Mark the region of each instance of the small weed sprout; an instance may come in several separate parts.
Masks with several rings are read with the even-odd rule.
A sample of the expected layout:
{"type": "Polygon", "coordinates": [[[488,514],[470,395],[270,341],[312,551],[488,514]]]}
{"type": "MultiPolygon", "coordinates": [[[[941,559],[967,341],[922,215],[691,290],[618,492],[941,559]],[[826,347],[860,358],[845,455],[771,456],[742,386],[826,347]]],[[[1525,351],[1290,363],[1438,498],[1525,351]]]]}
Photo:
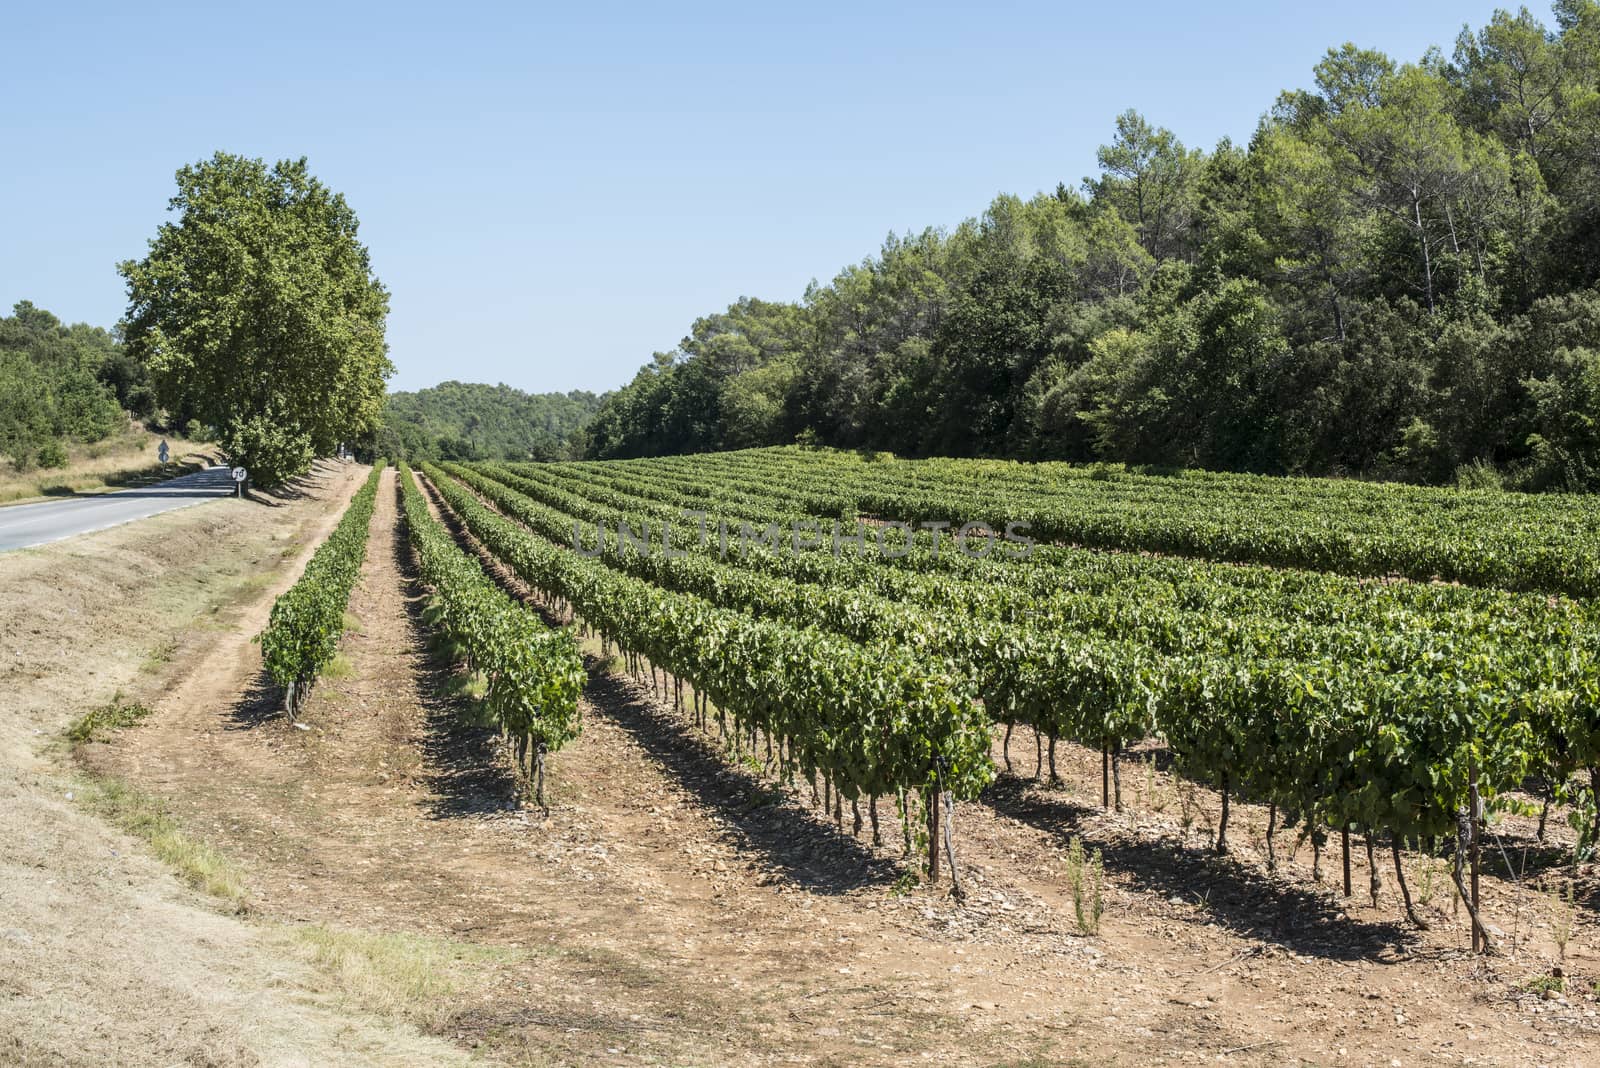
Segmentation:
{"type": "Polygon", "coordinates": [[[1563,879],[1552,883],[1547,881],[1545,889],[1552,911],[1551,932],[1558,949],[1559,959],[1565,960],[1567,948],[1575,929],[1577,917],[1573,882],[1569,879],[1563,879]]]}
{"type": "Polygon", "coordinates": [[[1448,884],[1448,865],[1443,859],[1425,856],[1420,866],[1417,893],[1417,900],[1420,905],[1427,906],[1441,889],[1448,884]]]}
{"type": "Polygon", "coordinates": [[[1192,784],[1185,780],[1178,784],[1177,790],[1180,807],[1180,817],[1183,839],[1186,843],[1196,820],[1197,810],[1197,801],[1196,792],[1192,784]]]}
{"type": "Polygon", "coordinates": [[[1072,896],[1077,925],[1080,933],[1090,935],[1098,933],[1103,912],[1103,890],[1104,876],[1103,857],[1100,849],[1087,856],[1080,838],[1075,837],[1070,840],[1067,858],[1067,877],[1072,896]]]}
{"type": "Polygon", "coordinates": [[[1550,974],[1532,977],[1522,984],[1524,989],[1536,994],[1543,995],[1550,991],[1560,995],[1565,992],[1565,977],[1550,974]]]}

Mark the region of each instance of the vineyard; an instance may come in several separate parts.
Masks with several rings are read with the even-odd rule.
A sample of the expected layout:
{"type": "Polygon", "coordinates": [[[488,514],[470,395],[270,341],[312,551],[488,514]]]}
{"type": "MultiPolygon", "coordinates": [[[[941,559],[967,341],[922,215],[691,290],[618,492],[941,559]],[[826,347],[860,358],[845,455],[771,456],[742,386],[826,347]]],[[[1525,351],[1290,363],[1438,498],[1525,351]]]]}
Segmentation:
{"type": "MultiPolygon", "coordinates": [[[[249,503],[187,519],[195,559],[234,550],[226,580],[266,589],[225,628],[206,610],[206,660],[174,667],[84,719],[76,759],[128,779],[179,828],[237,865],[227,906],[304,936],[343,1013],[413,989],[402,1017],[492,1063],[770,1063],[776,1051],[804,1063],[1101,1063],[1391,1063],[1592,1063],[1600,1034],[1600,964],[1594,944],[1600,733],[1595,604],[1577,580],[1534,565],[1588,539],[1587,499],[1514,495],[781,450],[620,461],[334,464],[263,520],[249,503]],[[1043,526],[1078,497],[1102,513],[1100,545],[1043,526]],[[1283,562],[1289,529],[1333,554],[1315,569],[1283,562]],[[1493,578],[1472,546],[1491,546],[1519,569],[1493,578]],[[1157,521],[1172,531],[1162,549],[1133,547],[1157,521]],[[208,534],[276,523],[244,545],[208,534]],[[422,971],[451,984],[425,992],[407,984],[422,971]],[[1242,534],[1269,515],[1276,542],[1242,534]],[[1379,538],[1394,567],[1364,565],[1379,538]],[[1193,537],[1209,521],[1228,538],[1193,537]]],[[[82,622],[80,599],[66,598],[46,634],[8,636],[39,664],[82,622]]],[[[64,552],[16,601],[69,579],[84,558],[64,552]]],[[[127,627],[107,618],[92,632],[110,643],[127,627]]]]}
{"type": "MultiPolygon", "coordinates": [[[[1054,776],[1058,743],[1085,745],[1101,755],[1101,805],[1121,810],[1123,754],[1131,745],[1157,743],[1188,781],[1217,791],[1222,807],[1213,848],[1226,853],[1230,799],[1268,806],[1267,863],[1274,864],[1274,834],[1288,829],[1318,857],[1336,841],[1349,893],[1351,839],[1392,853],[1396,882],[1416,923],[1401,853],[1413,849],[1453,858],[1451,880],[1473,918],[1475,945],[1491,938],[1473,908],[1479,859],[1491,823],[1506,809],[1565,813],[1584,852],[1594,840],[1600,767],[1600,684],[1592,590],[1595,530],[1590,500],[1191,474],[1182,477],[984,461],[906,461],[782,448],[732,454],[598,463],[423,465],[437,498],[485,552],[605,641],[685,713],[781,781],[802,786],[833,820],[862,834],[864,806],[880,845],[879,800],[893,800],[906,853],[925,852],[928,879],[958,856],[949,828],[954,802],[978,799],[1024,726],[1037,738],[1036,771],[1054,776]]],[[[567,736],[561,699],[541,696],[522,715],[556,742],[567,736]]],[[[413,530],[427,525],[408,488],[413,530]]]]}
{"type": "Polygon", "coordinates": [[[5,21],[25,166],[9,168],[11,290],[0,323],[0,1068],[206,1065],[1139,1068],[1589,1068],[1600,1065],[1600,0],[1556,0],[1439,20],[1429,4],[1103,10],[1089,5],[771,7],[519,5],[426,18],[333,6],[115,21],[67,19],[45,4],[5,21]],[[85,33],[111,61],[62,63],[85,33]],[[826,265],[875,218],[880,241],[826,265]]]}
{"type": "Polygon", "coordinates": [[[546,628],[532,611],[515,602],[490,580],[479,563],[456,546],[447,531],[431,515],[406,466],[401,465],[400,480],[406,526],[418,559],[421,578],[434,592],[431,622],[457,644],[467,671],[482,677],[485,687],[481,703],[490,720],[512,744],[518,766],[532,786],[536,800],[543,806],[545,757],[578,735],[577,703],[586,675],[571,632],[546,628]]]}
{"type": "Polygon", "coordinates": [[[334,659],[344,628],[345,609],[366,555],[369,525],[384,464],[379,462],[344,513],[334,531],[316,551],[297,583],[275,601],[267,628],[258,636],[265,668],[281,690],[285,713],[293,720],[318,677],[334,659]]]}

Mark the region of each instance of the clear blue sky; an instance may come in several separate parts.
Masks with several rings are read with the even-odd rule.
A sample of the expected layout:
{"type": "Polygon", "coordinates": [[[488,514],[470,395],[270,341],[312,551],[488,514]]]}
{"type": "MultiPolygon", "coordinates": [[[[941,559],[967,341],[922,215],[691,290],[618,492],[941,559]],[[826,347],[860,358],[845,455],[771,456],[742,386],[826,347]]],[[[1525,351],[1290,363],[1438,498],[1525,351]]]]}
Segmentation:
{"type": "Polygon", "coordinates": [[[543,4],[286,3],[268,5],[14,4],[0,21],[0,144],[0,308],[28,298],[67,319],[111,326],[125,307],[116,261],[139,255],[163,217],[177,167],[221,149],[270,159],[300,155],[358,211],[377,273],[391,290],[392,388],[413,389],[451,378],[506,383],[532,391],[620,386],[655,350],[672,348],[696,318],[745,295],[787,300],[875,250],[887,232],[958,224],[1003,191],[1027,195],[1087,176],[1119,110],[1134,106],[1193,146],[1246,138],[1280,89],[1310,85],[1310,69],[1327,47],[1349,40],[1413,60],[1434,43],[1449,51],[1462,24],[1483,25],[1494,3],[1351,0],[1340,4],[1060,3],[543,4]]]}

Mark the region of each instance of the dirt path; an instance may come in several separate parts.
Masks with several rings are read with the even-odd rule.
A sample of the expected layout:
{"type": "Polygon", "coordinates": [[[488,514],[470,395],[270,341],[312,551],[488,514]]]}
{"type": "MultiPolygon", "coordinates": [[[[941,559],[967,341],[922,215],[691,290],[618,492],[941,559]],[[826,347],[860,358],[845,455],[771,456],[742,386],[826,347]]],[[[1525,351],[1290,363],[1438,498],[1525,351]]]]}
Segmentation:
{"type": "MultiPolygon", "coordinates": [[[[895,892],[898,827],[885,805],[885,850],[843,835],[650,698],[649,685],[596,669],[586,694],[584,735],[551,760],[551,815],[514,808],[507,762],[492,734],[462,723],[451,680],[430,652],[390,474],[378,498],[368,559],[350,607],[357,624],[344,643],[349,676],[325,680],[311,698],[301,731],[271,717],[262,694],[187,693],[156,720],[101,749],[114,765],[173,799],[185,822],[240,861],[256,908],[274,920],[426,937],[448,990],[410,1010],[421,1027],[507,1063],[1177,1063],[1181,1062],[1583,1064],[1595,1054],[1593,998],[1576,991],[1563,1003],[1507,995],[1519,969],[1538,970],[1537,953],[1487,972],[1455,949],[1459,925],[1416,939],[1395,924],[1392,899],[1373,910],[1308,887],[1304,851],[1277,880],[1202,853],[1198,825],[1185,837],[1169,779],[1130,770],[1127,789],[1140,815],[1103,815],[1092,807],[1096,755],[1063,748],[1064,790],[1005,776],[983,803],[960,806],[957,843],[970,900],[960,908],[938,891],[895,892]],[[1079,936],[1065,872],[1073,836],[1105,853],[1107,911],[1098,937],[1079,936]]],[[[1250,853],[1259,815],[1241,805],[1235,839],[1250,853]]],[[[1569,966],[1586,974],[1592,960],[1578,944],[1569,966]]]]}
{"type": "Polygon", "coordinates": [[[80,809],[85,784],[68,768],[60,732],[76,717],[120,694],[145,700],[177,675],[212,671],[208,650],[244,648],[273,591],[290,581],[353,490],[358,472],[324,465],[292,494],[267,504],[224,501],[0,558],[0,1017],[0,1063],[31,1065],[257,1065],[448,1063],[461,1058],[452,1048],[366,1014],[345,1012],[327,994],[328,984],[302,954],[289,952],[270,930],[219,912],[217,901],[185,888],[135,840],[80,809]]]}
{"type": "MultiPolygon", "coordinates": [[[[243,862],[255,905],[275,918],[417,932],[498,949],[491,964],[472,967],[442,1032],[515,1050],[554,1051],[573,1062],[623,1049],[670,1061],[763,1060],[776,1045],[820,1055],[855,1048],[832,1019],[855,1009],[878,1014],[874,1044],[901,1056],[926,1048],[915,985],[879,977],[867,985],[842,974],[866,930],[852,907],[833,904],[837,866],[824,864],[832,832],[805,827],[811,841],[793,854],[818,861],[812,889],[755,885],[768,877],[747,868],[717,810],[743,787],[703,752],[683,782],[659,758],[683,745],[668,726],[640,738],[591,705],[582,742],[555,760],[552,817],[506,808],[513,791],[494,738],[460,725],[426,649],[393,494],[387,481],[374,516],[372,547],[350,609],[359,624],[343,646],[353,675],[323,682],[303,713],[304,732],[261,716],[263,702],[251,696],[223,717],[207,702],[174,701],[177,712],[106,747],[120,769],[170,796],[185,822],[243,862]],[[882,1012],[905,994],[910,987],[912,1012],[882,1012]],[[777,1007],[793,995],[806,1014],[777,1007]],[[812,1011],[806,995],[828,994],[812,1011]]],[[[601,676],[591,695],[615,714],[640,711],[626,684],[601,676]]]]}

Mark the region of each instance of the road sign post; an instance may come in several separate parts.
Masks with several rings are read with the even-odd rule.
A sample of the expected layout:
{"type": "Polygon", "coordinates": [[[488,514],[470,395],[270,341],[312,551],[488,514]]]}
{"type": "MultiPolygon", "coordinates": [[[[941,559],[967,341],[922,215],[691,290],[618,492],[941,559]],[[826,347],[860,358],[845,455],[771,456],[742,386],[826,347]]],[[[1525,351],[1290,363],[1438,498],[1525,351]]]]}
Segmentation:
{"type": "Polygon", "coordinates": [[[248,477],[247,469],[237,466],[232,468],[231,475],[236,484],[236,496],[242,500],[243,487],[248,477]]]}
{"type": "Polygon", "coordinates": [[[164,465],[169,462],[170,452],[168,444],[163,438],[158,447],[158,454],[159,462],[164,465]]]}

